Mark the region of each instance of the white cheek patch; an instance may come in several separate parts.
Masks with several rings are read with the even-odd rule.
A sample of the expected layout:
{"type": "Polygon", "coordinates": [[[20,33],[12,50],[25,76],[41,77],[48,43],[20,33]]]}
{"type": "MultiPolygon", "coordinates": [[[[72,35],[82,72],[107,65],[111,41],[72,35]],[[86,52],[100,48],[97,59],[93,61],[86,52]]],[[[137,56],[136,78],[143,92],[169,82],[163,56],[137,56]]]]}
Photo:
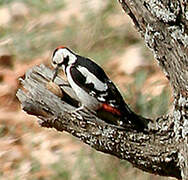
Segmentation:
{"type": "Polygon", "coordinates": [[[60,51],[62,50],[58,50],[55,54],[52,60],[52,64],[53,66],[57,66],[57,65],[62,63],[64,59],[64,57],[62,53],[60,51]]]}
{"type": "Polygon", "coordinates": [[[86,82],[87,84],[92,83],[94,86],[96,90],[101,91],[106,91],[108,87],[107,88],[107,84],[102,82],[94,75],[90,72],[84,67],[78,66],[78,68],[77,68],[82,74],[82,75],[86,77],[86,82]]]}
{"type": "Polygon", "coordinates": [[[64,58],[65,57],[69,56],[67,57],[69,57],[69,61],[68,64],[70,65],[76,62],[77,58],[75,55],[66,49],[62,49],[63,51],[64,58]]]}

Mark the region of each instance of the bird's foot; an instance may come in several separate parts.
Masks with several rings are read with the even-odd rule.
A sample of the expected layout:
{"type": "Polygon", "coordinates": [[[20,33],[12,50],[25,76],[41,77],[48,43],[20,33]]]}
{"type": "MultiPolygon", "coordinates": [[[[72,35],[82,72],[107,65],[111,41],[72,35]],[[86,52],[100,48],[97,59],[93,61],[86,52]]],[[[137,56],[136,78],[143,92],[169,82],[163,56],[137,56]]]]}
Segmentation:
{"type": "Polygon", "coordinates": [[[85,116],[89,113],[88,112],[94,115],[95,116],[96,116],[96,112],[90,109],[89,109],[83,105],[81,105],[81,106],[71,112],[71,114],[75,116],[80,119],[84,119],[83,118],[81,114],[83,114],[83,116],[85,116]]]}
{"type": "Polygon", "coordinates": [[[83,118],[81,114],[78,112],[81,111],[85,108],[84,107],[82,104],[81,106],[71,112],[72,115],[81,120],[83,120],[83,118]]]}

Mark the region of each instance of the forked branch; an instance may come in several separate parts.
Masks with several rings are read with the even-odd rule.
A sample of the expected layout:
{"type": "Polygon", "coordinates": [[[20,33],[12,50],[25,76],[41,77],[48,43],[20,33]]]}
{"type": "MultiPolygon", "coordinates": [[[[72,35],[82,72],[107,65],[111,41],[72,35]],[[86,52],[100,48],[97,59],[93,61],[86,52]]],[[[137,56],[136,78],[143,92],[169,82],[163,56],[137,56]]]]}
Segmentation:
{"type": "MultiPolygon", "coordinates": [[[[62,91],[54,90],[55,84],[50,83],[53,73],[51,70],[43,65],[36,66],[26,72],[25,79],[20,80],[23,87],[17,91],[17,96],[21,103],[23,110],[29,114],[37,116],[39,119],[39,123],[42,127],[53,128],[59,131],[65,131],[76,137],[96,150],[113,155],[121,159],[127,160],[140,169],[152,173],[165,176],[172,176],[180,179],[180,170],[177,164],[177,150],[174,138],[172,118],[170,116],[158,118],[156,124],[150,124],[148,131],[143,133],[130,128],[128,129],[123,129],[116,126],[105,123],[103,120],[98,118],[95,113],[93,113],[87,110],[79,111],[79,115],[70,112],[75,109],[77,105],[77,98],[71,88],[67,86],[62,86],[62,91]]],[[[58,77],[55,82],[59,85],[66,83],[58,77]]]]}

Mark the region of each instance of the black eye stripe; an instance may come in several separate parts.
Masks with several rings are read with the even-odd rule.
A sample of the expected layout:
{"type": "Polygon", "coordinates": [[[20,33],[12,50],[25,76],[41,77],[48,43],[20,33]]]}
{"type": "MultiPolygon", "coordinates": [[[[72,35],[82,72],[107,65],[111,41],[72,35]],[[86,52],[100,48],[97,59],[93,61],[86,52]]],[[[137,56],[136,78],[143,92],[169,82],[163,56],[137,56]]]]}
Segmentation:
{"type": "Polygon", "coordinates": [[[61,66],[65,63],[63,62],[61,63],[59,63],[58,66],[61,66]]]}

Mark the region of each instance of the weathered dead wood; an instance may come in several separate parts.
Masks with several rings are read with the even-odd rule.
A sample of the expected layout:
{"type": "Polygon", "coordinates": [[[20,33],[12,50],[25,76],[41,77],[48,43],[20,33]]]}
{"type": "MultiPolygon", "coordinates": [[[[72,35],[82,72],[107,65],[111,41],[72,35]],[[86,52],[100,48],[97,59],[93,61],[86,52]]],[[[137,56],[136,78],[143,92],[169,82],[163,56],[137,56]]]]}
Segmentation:
{"type": "MultiPolygon", "coordinates": [[[[17,95],[22,105],[23,110],[30,114],[37,116],[39,119],[39,124],[43,127],[54,128],[60,131],[65,131],[75,136],[85,143],[99,151],[113,155],[121,159],[127,160],[133,164],[133,166],[137,167],[145,171],[159,175],[176,177],[180,179],[180,169],[177,165],[178,157],[177,145],[175,139],[175,135],[173,129],[172,117],[168,116],[159,118],[157,120],[156,127],[154,124],[150,124],[150,130],[144,133],[131,129],[122,129],[116,126],[105,123],[102,119],[100,119],[93,113],[87,110],[81,111],[79,116],[70,112],[75,109],[77,105],[76,100],[71,106],[69,102],[73,102],[66,99],[64,99],[54,94],[49,86],[53,73],[51,70],[43,65],[42,65],[31,68],[25,75],[25,80],[21,79],[21,81],[23,88],[18,90],[17,95]]],[[[77,99],[71,88],[66,86],[62,86],[62,90],[67,92],[72,98],[77,99]]],[[[58,77],[55,82],[61,84],[66,83],[58,77]]],[[[64,97],[67,97],[64,91],[63,93],[64,97]]]]}

